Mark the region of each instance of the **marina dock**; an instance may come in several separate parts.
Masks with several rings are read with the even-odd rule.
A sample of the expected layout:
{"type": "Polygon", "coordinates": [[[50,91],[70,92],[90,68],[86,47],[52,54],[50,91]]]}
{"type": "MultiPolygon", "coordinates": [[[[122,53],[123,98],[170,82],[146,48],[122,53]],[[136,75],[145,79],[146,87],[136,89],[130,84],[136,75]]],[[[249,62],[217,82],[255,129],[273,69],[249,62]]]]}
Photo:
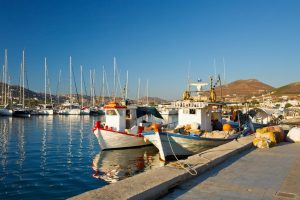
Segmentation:
{"type": "Polygon", "coordinates": [[[93,190],[71,198],[72,199],[156,199],[162,198],[166,200],[171,199],[274,199],[300,199],[300,185],[298,181],[300,177],[299,167],[300,167],[299,143],[281,143],[277,146],[267,149],[257,149],[252,146],[253,137],[245,137],[231,142],[190,157],[180,162],[188,169],[188,165],[195,170],[185,170],[179,165],[173,163],[163,167],[152,170],[104,187],[99,189],[93,190]],[[192,175],[196,170],[197,175],[192,175]]]}

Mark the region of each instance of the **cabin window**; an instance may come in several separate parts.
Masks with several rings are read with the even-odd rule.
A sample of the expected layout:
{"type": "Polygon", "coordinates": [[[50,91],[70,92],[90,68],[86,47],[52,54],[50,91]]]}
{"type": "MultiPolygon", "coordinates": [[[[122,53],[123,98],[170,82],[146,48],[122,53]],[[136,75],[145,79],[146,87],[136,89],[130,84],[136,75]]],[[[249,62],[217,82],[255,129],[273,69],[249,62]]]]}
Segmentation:
{"type": "Polygon", "coordinates": [[[189,112],[189,114],[196,114],[196,110],[194,109],[190,109],[189,112]]]}
{"type": "Polygon", "coordinates": [[[183,109],[183,114],[189,114],[189,109],[183,109]]]}
{"type": "Polygon", "coordinates": [[[116,111],[114,110],[107,110],[106,113],[108,115],[117,115],[116,111]]]}
{"type": "Polygon", "coordinates": [[[126,118],[131,118],[130,110],[126,110],[126,118]]]}

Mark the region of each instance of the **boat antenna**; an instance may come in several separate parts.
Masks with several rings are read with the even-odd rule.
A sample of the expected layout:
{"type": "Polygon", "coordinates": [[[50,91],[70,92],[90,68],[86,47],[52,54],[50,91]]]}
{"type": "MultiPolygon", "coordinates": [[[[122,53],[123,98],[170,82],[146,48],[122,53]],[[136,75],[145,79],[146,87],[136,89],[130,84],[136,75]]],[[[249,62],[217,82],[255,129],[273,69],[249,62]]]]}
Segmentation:
{"type": "Polygon", "coordinates": [[[223,84],[225,85],[226,84],[225,79],[226,81],[226,77],[225,74],[226,76],[226,72],[225,69],[226,71],[226,66],[224,56],[223,58],[223,84]]]}
{"type": "Polygon", "coordinates": [[[217,79],[217,73],[216,70],[217,72],[216,67],[216,60],[214,56],[213,67],[214,65],[214,79],[217,79]]]}
{"type": "Polygon", "coordinates": [[[219,80],[221,95],[220,93],[221,99],[223,99],[222,92],[223,94],[222,89],[222,84],[221,79],[219,74],[218,77],[218,82],[219,80]]]}
{"type": "Polygon", "coordinates": [[[191,62],[189,59],[188,73],[188,74],[187,80],[188,78],[187,82],[188,86],[187,89],[189,93],[190,91],[190,70],[191,66],[191,62]]]}

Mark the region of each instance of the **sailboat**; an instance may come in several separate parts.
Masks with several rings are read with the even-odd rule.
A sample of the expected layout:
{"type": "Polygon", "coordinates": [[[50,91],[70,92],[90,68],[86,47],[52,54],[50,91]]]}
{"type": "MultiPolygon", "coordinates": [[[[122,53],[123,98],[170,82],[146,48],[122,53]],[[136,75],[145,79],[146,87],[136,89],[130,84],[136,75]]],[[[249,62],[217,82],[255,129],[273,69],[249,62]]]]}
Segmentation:
{"type": "Polygon", "coordinates": [[[80,115],[89,115],[90,113],[90,108],[84,106],[83,103],[83,68],[81,64],[80,68],[81,74],[81,106],[80,115]]]}
{"type": "Polygon", "coordinates": [[[23,49],[22,56],[22,60],[20,74],[20,98],[22,101],[22,103],[18,105],[20,107],[16,107],[13,111],[13,116],[18,117],[31,117],[30,110],[29,110],[25,108],[25,52],[23,49]],[[22,83],[22,87],[21,85],[22,83]]]}
{"type": "Polygon", "coordinates": [[[7,84],[8,65],[7,58],[7,49],[5,49],[5,64],[3,66],[3,71],[2,88],[2,105],[0,107],[0,115],[5,116],[11,116],[13,112],[11,108],[9,108],[8,100],[7,95],[9,92],[9,84],[7,84]]]}
{"type": "Polygon", "coordinates": [[[43,106],[45,106],[37,112],[39,113],[37,114],[42,115],[53,115],[53,109],[51,104],[49,109],[49,106],[47,106],[47,74],[48,70],[47,65],[47,59],[45,56],[45,66],[44,64],[45,70],[45,92],[44,101],[45,101],[43,106]]]}
{"type": "Polygon", "coordinates": [[[70,101],[68,101],[63,104],[62,103],[62,107],[59,111],[58,114],[65,115],[80,115],[80,105],[77,103],[73,103],[72,92],[72,57],[70,56],[70,87],[70,101]]]}

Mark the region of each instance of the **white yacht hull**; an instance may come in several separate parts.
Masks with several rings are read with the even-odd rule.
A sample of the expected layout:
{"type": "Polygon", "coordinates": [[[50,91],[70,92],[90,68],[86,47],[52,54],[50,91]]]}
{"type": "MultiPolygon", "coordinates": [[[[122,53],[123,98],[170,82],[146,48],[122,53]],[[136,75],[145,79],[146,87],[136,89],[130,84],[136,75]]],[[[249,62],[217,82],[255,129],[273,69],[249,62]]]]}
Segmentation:
{"type": "Polygon", "coordinates": [[[53,115],[54,111],[51,109],[46,109],[44,110],[39,110],[38,113],[40,115],[53,115]]]}
{"type": "Polygon", "coordinates": [[[62,115],[80,115],[80,109],[63,109],[65,110],[60,110],[58,113],[62,115]]]}

